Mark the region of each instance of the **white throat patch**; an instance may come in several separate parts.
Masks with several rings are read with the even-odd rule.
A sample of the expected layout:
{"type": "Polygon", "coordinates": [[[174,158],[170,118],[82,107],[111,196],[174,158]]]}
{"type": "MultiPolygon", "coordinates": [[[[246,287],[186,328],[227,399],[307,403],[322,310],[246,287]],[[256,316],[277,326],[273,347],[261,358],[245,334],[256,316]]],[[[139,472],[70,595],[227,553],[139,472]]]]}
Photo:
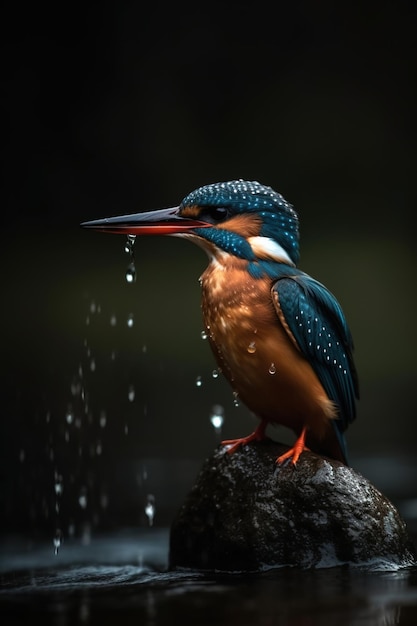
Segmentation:
{"type": "Polygon", "coordinates": [[[272,239],[268,237],[260,236],[249,237],[248,241],[254,253],[258,258],[282,262],[295,266],[293,262],[286,251],[282,247],[282,246],[272,239]]]}

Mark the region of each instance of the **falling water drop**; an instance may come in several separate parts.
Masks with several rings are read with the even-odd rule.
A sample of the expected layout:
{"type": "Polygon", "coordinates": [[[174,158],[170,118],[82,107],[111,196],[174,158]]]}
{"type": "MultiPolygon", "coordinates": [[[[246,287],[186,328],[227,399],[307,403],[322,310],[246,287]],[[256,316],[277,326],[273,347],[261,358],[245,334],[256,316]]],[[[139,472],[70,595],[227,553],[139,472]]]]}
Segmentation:
{"type": "Polygon", "coordinates": [[[216,434],[220,434],[221,430],[224,420],[224,409],[222,405],[217,404],[212,407],[211,411],[210,418],[211,423],[215,430],[216,434]]]}
{"type": "Polygon", "coordinates": [[[204,330],[202,331],[201,332],[201,338],[204,340],[206,340],[208,336],[207,332],[204,330]]]}
{"type": "Polygon", "coordinates": [[[215,368],[212,372],[212,377],[215,379],[217,379],[219,375],[219,371],[216,369],[215,368]]]}
{"type": "Polygon", "coordinates": [[[74,420],[74,415],[73,410],[71,405],[69,405],[65,416],[66,421],[68,424],[72,424],[74,420]]]}
{"type": "Polygon", "coordinates": [[[133,250],[136,239],[136,235],[131,234],[127,234],[127,239],[125,243],[125,252],[127,253],[131,256],[133,256],[134,248],[133,250]]]}
{"type": "Polygon", "coordinates": [[[103,509],[107,509],[109,504],[109,498],[107,493],[106,492],[102,492],[100,496],[100,507],[103,509]]]}
{"type": "Polygon", "coordinates": [[[132,402],[135,400],[135,389],[133,385],[130,385],[128,391],[128,399],[131,403],[132,402]]]}
{"type": "Polygon", "coordinates": [[[115,314],[113,314],[110,319],[110,325],[112,326],[116,326],[117,322],[117,319],[115,314]]]}
{"type": "Polygon", "coordinates": [[[133,313],[130,313],[127,318],[127,325],[129,328],[133,327],[134,323],[134,317],[133,313]]]}
{"type": "Polygon", "coordinates": [[[105,428],[107,420],[107,418],[105,410],[102,410],[100,414],[99,423],[101,428],[105,428]]]}
{"type": "Polygon", "coordinates": [[[147,517],[149,526],[152,526],[153,524],[155,513],[155,496],[152,494],[148,494],[147,496],[145,505],[144,510],[147,517]]]}
{"type": "Polygon", "coordinates": [[[82,509],[86,509],[87,507],[87,495],[86,490],[87,489],[83,488],[79,496],[78,501],[79,504],[82,509]]]}
{"type": "Polygon", "coordinates": [[[61,530],[57,529],[53,540],[54,550],[54,555],[57,556],[58,554],[59,548],[61,547],[62,543],[63,535],[61,530]]]}
{"type": "Polygon", "coordinates": [[[201,376],[197,376],[195,383],[197,387],[201,387],[202,385],[202,380],[201,376]]]}
{"type": "Polygon", "coordinates": [[[82,388],[81,382],[75,375],[71,384],[71,394],[74,396],[80,396],[82,388]]]}
{"type": "Polygon", "coordinates": [[[238,407],[240,405],[238,393],[237,391],[233,391],[233,403],[235,407],[238,407]]]}
{"type": "Polygon", "coordinates": [[[63,492],[64,487],[63,484],[63,479],[62,475],[55,473],[55,482],[54,487],[55,493],[57,496],[61,496],[63,492]]]}
{"type": "Polygon", "coordinates": [[[270,366],[268,372],[269,370],[269,374],[274,375],[276,372],[276,367],[274,363],[272,362],[270,366]]]}

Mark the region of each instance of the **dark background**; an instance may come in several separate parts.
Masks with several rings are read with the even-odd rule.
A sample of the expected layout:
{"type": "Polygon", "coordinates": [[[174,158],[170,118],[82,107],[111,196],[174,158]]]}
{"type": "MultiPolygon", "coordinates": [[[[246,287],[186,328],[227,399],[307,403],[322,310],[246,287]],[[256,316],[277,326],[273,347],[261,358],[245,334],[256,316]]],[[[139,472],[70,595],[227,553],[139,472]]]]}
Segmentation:
{"type": "Polygon", "coordinates": [[[221,404],[225,410],[224,437],[248,434],[255,424],[243,406],[236,408],[226,382],[211,377],[215,363],[201,334],[198,278],[207,263],[203,251],[175,238],[145,239],[135,242],[136,282],[129,286],[123,277],[129,260],[124,250],[124,238],[82,231],[78,223],[88,219],[175,205],[192,189],[207,183],[238,178],[257,180],[280,191],[298,210],[301,222],[301,268],[325,283],[342,303],[354,336],[361,389],[358,418],[347,433],[352,462],[362,468],[366,459],[375,458],[382,470],[370,476],[388,485],[392,469],[403,468],[409,485],[417,478],[410,474],[416,441],[415,207],[416,15],[407,3],[389,2],[353,6],[349,3],[205,3],[194,7],[160,3],[121,2],[110,4],[8,6],[2,18],[3,163],[1,253],[2,398],[1,403],[1,520],[5,530],[78,530],[85,522],[99,527],[143,523],[143,505],[149,492],[155,494],[157,511],[165,511],[167,521],[218,438],[209,420],[212,404],[221,404]]]}

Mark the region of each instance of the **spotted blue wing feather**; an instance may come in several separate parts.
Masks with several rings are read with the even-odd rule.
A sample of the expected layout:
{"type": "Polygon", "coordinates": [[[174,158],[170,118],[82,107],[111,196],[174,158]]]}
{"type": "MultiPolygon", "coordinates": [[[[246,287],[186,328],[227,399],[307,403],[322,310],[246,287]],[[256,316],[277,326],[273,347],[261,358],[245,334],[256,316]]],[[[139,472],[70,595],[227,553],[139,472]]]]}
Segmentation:
{"type": "Polygon", "coordinates": [[[341,308],[334,296],[320,283],[306,274],[301,273],[294,276],[281,278],[274,284],[273,289],[276,293],[280,310],[300,350],[310,363],[329,397],[338,406],[339,418],[334,423],[340,442],[344,445],[341,434],[356,416],[356,407],[355,398],[359,397],[357,375],[352,357],[353,345],[351,334],[341,308]]]}

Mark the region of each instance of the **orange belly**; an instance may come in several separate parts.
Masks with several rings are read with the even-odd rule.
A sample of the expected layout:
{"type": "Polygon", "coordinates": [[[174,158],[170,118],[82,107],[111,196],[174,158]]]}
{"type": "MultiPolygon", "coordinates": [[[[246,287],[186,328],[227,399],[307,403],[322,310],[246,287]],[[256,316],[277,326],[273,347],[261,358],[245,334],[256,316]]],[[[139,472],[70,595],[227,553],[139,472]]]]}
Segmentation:
{"type": "Polygon", "coordinates": [[[311,366],[294,344],[279,320],[271,299],[271,281],[252,279],[244,269],[225,270],[221,268],[209,266],[202,278],[202,309],[207,331],[218,365],[243,403],[260,418],[291,428],[298,434],[305,425],[319,439],[323,437],[329,422],[336,414],[335,407],[326,394],[311,366]]]}

